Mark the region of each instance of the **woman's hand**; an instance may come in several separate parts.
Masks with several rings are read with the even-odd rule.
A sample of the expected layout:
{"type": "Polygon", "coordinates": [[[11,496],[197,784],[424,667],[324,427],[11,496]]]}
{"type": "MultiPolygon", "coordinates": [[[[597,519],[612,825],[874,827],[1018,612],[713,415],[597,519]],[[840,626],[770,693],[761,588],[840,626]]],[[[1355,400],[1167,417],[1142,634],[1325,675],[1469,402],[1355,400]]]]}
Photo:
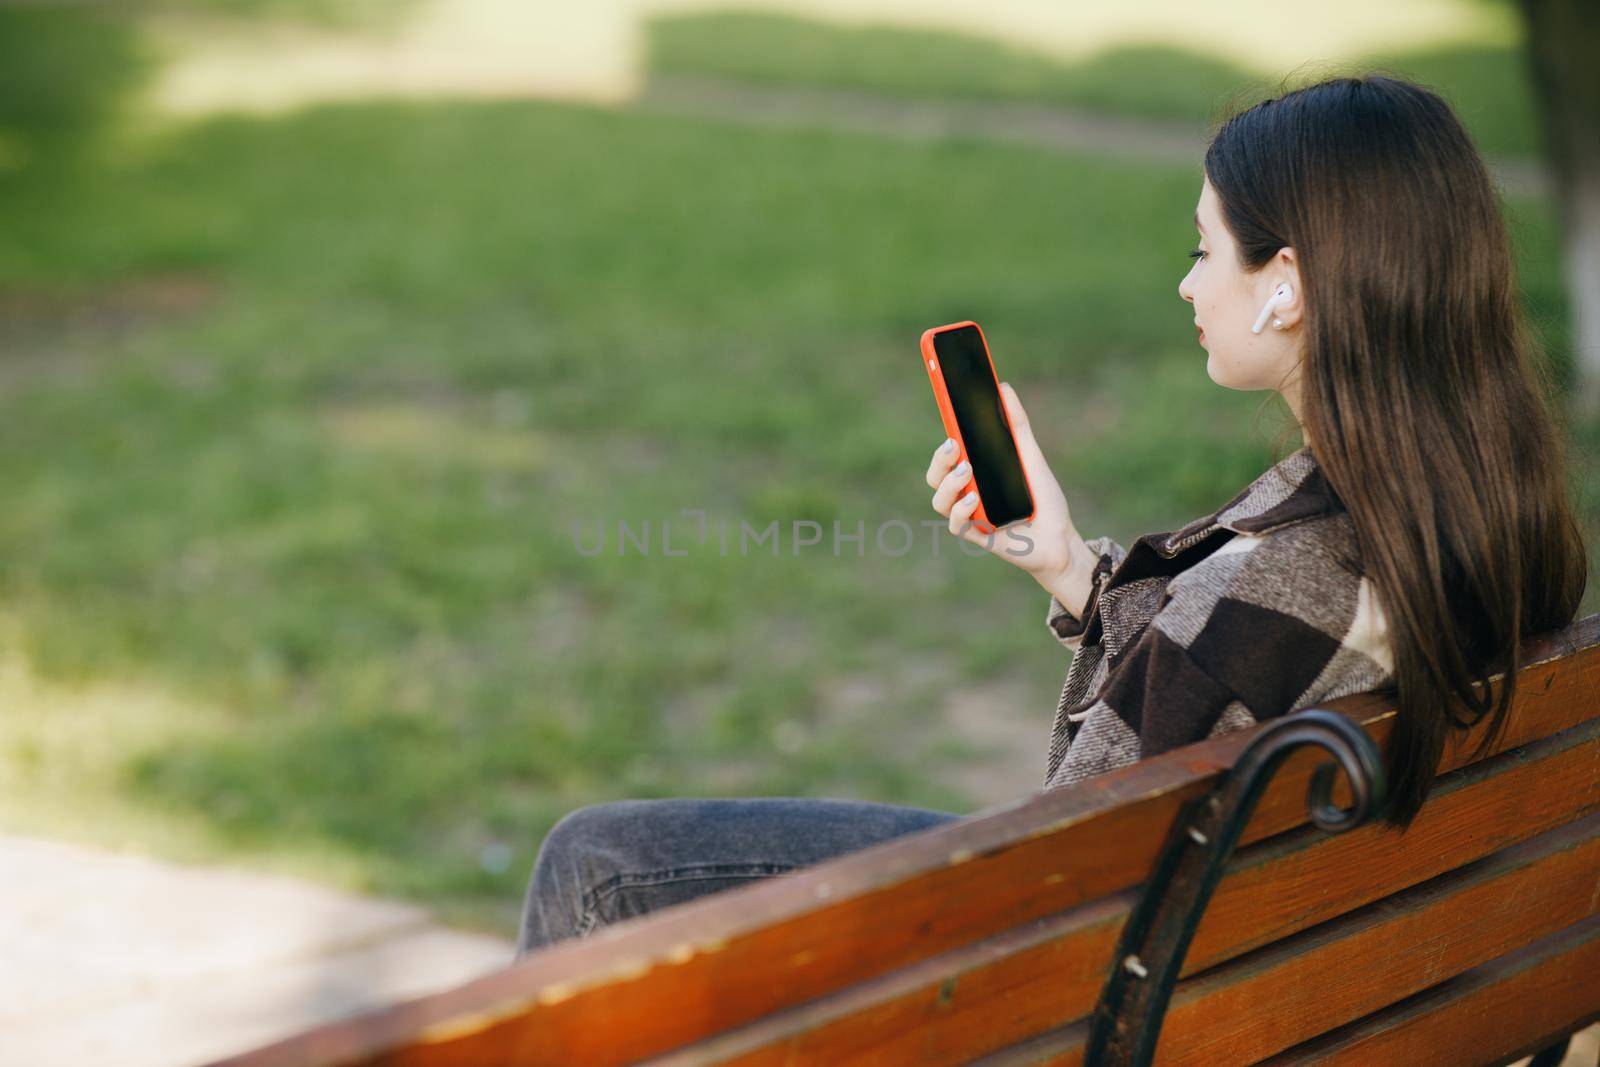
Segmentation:
{"type": "Polygon", "coordinates": [[[935,490],[932,509],[948,519],[951,534],[977,545],[1025,570],[1075,614],[1081,614],[1091,588],[1091,576],[1098,559],[1073,526],[1066,500],[1035,440],[1026,414],[1009,383],[1001,382],[1000,391],[1035,503],[1035,514],[1031,520],[1014,522],[985,536],[970,521],[979,501],[970,466],[964,458],[958,465],[957,449],[951,440],[935,450],[926,474],[926,483],[935,490]]]}

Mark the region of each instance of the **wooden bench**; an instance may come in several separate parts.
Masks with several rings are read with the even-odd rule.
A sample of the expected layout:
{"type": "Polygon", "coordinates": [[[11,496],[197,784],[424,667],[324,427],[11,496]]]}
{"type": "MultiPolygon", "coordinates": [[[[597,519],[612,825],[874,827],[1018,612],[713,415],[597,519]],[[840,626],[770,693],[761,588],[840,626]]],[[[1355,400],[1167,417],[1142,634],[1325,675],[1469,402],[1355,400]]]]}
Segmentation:
{"type": "MultiPolygon", "coordinates": [[[[1482,729],[1449,747],[1433,794],[1403,836],[1375,820],[1331,834],[1308,821],[1308,786],[1332,781],[1329,750],[1344,764],[1332,800],[1357,808],[1347,775],[1367,776],[1394,712],[1381,695],[1367,694],[1255,727],[793,873],[602,929],[588,939],[556,945],[471,984],[313,1031],[225,1062],[230,1067],[571,1065],[986,1064],[1140,1063],[1191,1064],[1495,1065],[1549,1047],[1600,1016],[1600,614],[1535,644],[1504,733],[1482,755],[1473,752],[1482,729]]],[[[1381,771],[1358,787],[1369,807],[1382,798],[1381,771]]]]}

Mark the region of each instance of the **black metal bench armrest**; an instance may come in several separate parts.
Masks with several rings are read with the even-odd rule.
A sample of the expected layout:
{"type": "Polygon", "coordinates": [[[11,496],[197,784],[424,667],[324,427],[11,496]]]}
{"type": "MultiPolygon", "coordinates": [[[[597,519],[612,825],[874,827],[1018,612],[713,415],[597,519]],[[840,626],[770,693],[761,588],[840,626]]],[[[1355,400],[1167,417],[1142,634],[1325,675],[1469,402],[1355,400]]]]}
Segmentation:
{"type": "Polygon", "coordinates": [[[1309,818],[1318,828],[1334,834],[1358,826],[1381,812],[1387,800],[1387,785],[1377,746],[1362,729],[1340,714],[1320,709],[1309,709],[1277,720],[1263,730],[1240,755],[1236,763],[1207,796],[1188,805],[1177,818],[1138,903],[1127,922],[1092,1018],[1085,1061],[1091,1067],[1146,1067],[1153,1058],[1169,999],[1196,929],[1233,850],[1268,782],[1291,752],[1310,744],[1327,750],[1345,770],[1354,803],[1345,811],[1333,804],[1334,764],[1322,764],[1313,774],[1308,793],[1309,818]]]}

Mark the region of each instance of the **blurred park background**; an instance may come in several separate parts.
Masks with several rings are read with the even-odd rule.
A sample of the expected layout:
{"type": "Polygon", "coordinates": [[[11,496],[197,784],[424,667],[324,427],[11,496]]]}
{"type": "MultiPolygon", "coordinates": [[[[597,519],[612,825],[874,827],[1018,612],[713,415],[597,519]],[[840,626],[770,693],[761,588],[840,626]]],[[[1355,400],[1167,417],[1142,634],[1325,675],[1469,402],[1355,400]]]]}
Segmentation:
{"type": "MultiPolygon", "coordinates": [[[[1296,76],[1377,65],[1423,80],[1451,98],[1502,177],[1527,309],[1564,390],[1572,390],[1572,330],[1518,7],[1494,0],[1351,1],[1288,17],[1244,2],[1122,5],[801,0],[740,6],[642,0],[124,0],[116,4],[0,3],[0,830],[198,860],[224,860],[422,904],[452,923],[509,934],[540,837],[569,808],[623,796],[817,794],[975,810],[1036,788],[1067,653],[1045,631],[1045,594],[1022,573],[930,538],[925,463],[943,436],[916,349],[923,328],[970,317],[983,323],[1003,377],[1015,384],[1085,534],[1133,538],[1212,511],[1269,464],[1287,412],[1212,384],[1177,284],[1187,269],[1205,133],[1229,102],[1296,76]],[[578,553],[572,524],[661,523],[687,507],[728,522],[911,523],[917,549],[899,558],[849,544],[782,552],[578,553]]],[[[1600,420],[1572,417],[1575,485],[1590,531],[1600,530],[1600,420]]]]}

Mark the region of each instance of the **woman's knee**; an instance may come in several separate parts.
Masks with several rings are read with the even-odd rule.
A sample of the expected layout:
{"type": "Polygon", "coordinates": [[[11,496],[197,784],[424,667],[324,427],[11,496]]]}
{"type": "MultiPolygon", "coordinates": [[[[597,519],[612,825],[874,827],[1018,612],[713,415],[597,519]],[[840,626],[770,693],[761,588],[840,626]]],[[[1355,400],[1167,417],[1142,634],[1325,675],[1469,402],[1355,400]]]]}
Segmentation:
{"type": "Polygon", "coordinates": [[[548,832],[536,859],[535,870],[550,876],[583,873],[594,865],[596,857],[616,853],[635,833],[640,813],[637,801],[616,801],[582,807],[568,812],[548,832]]]}
{"type": "Polygon", "coordinates": [[[622,800],[586,806],[566,813],[547,833],[538,851],[529,880],[518,943],[518,955],[548,943],[584,935],[591,920],[586,901],[593,887],[606,879],[640,835],[642,821],[646,821],[649,801],[622,800]]]}
{"type": "Polygon", "coordinates": [[[572,810],[558,820],[547,834],[536,861],[536,866],[565,865],[581,865],[586,857],[598,852],[610,851],[616,842],[626,835],[626,827],[638,817],[636,801],[616,801],[591,805],[572,810]]]}

